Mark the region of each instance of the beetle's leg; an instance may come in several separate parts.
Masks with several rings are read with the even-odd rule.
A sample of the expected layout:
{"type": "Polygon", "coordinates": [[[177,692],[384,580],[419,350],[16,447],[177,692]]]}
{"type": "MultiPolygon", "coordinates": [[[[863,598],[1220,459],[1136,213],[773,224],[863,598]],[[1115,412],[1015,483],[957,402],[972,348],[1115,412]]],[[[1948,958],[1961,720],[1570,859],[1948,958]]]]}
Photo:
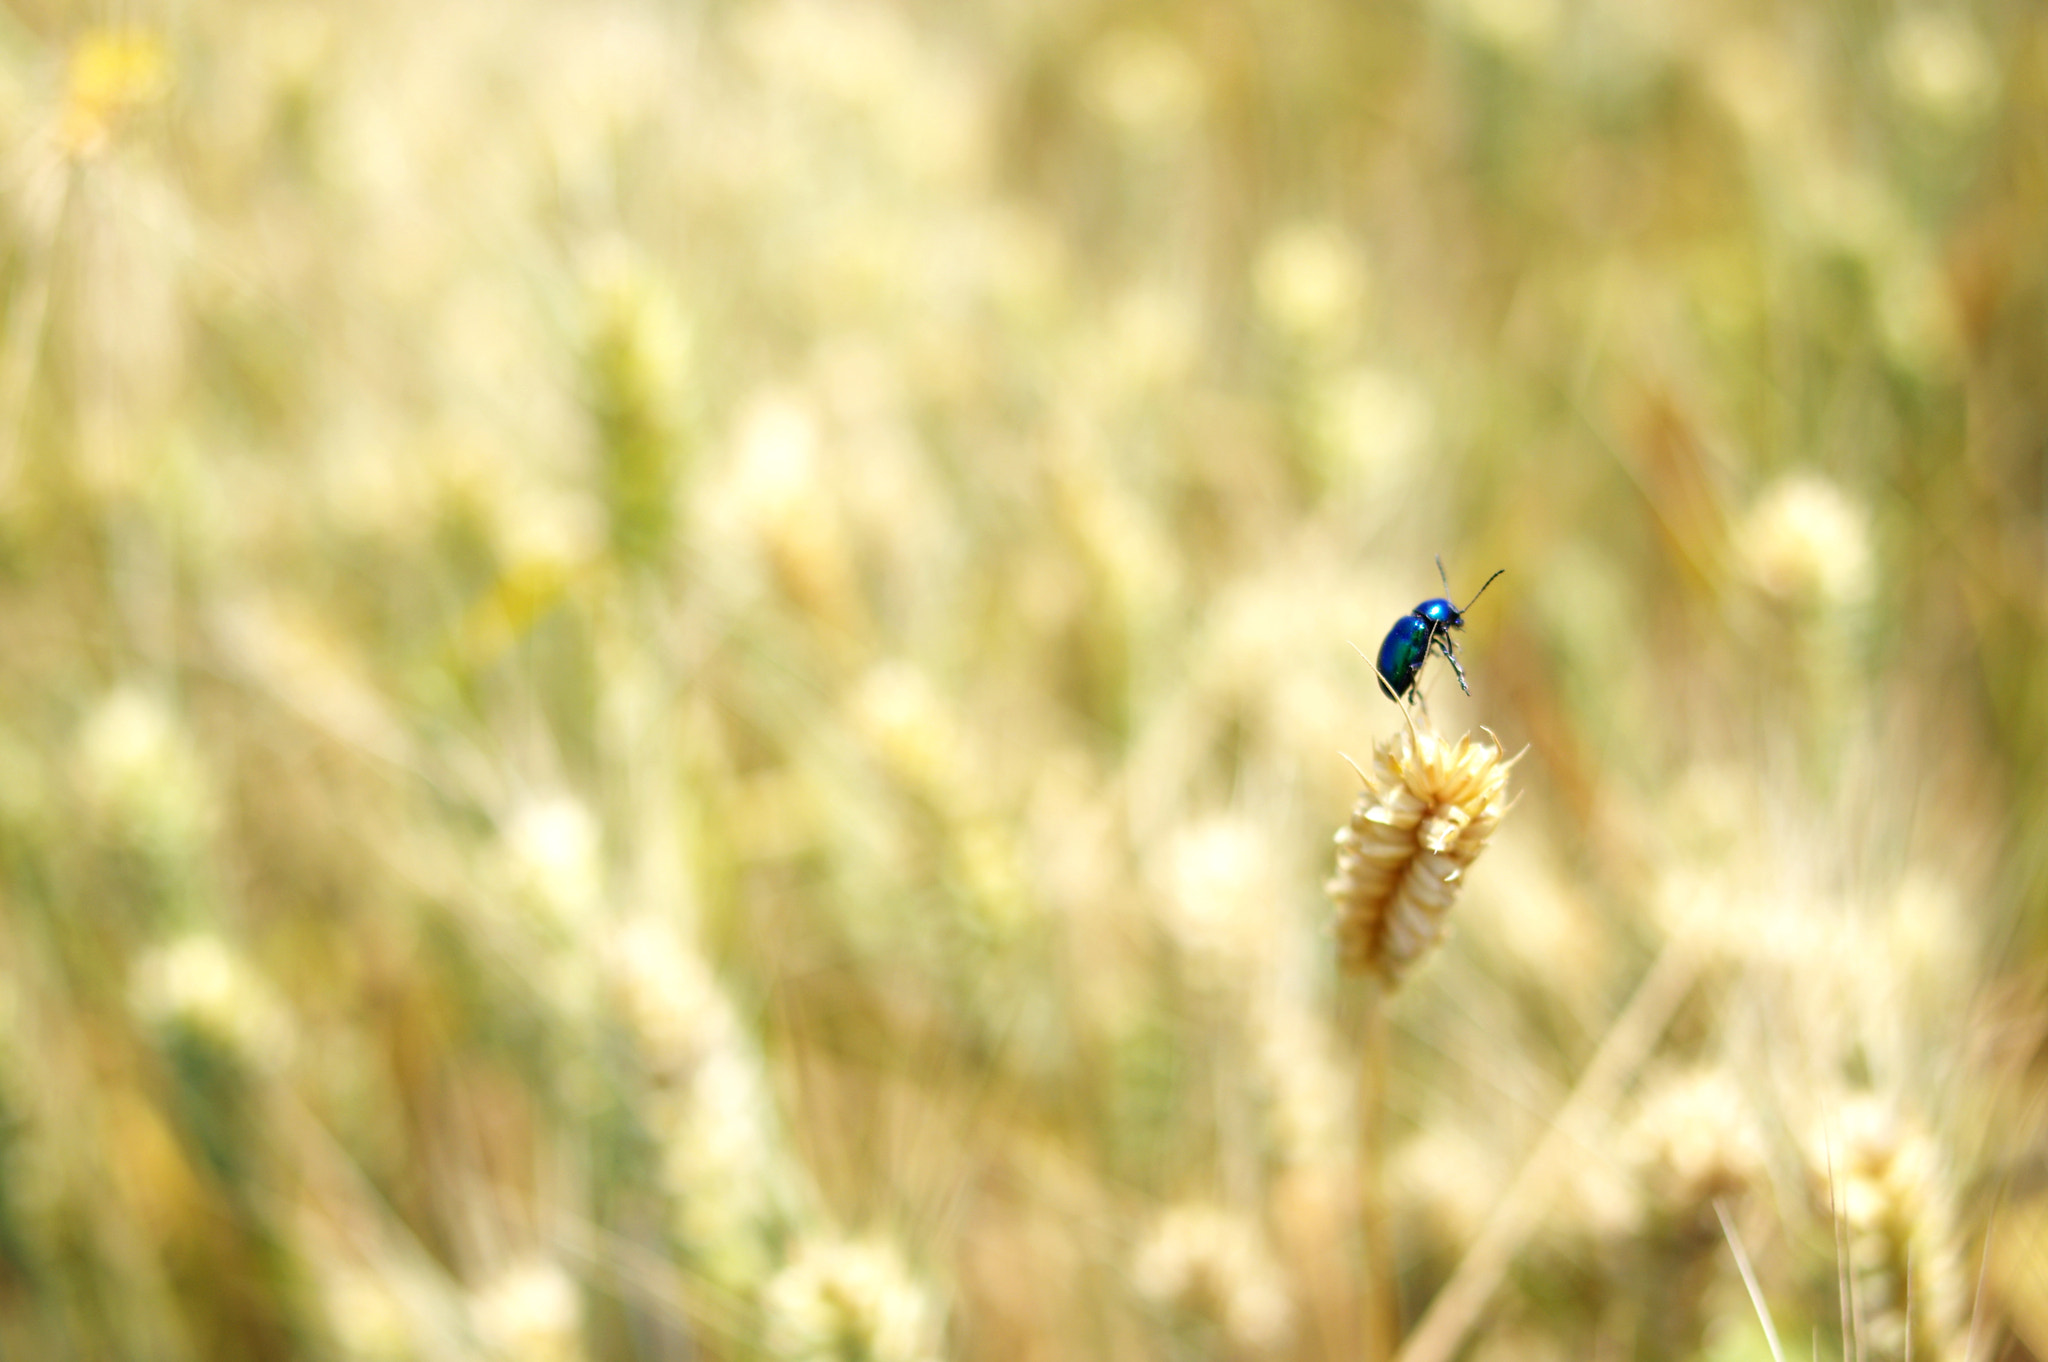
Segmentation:
{"type": "Polygon", "coordinates": [[[1447,633],[1439,633],[1434,640],[1437,647],[1453,668],[1461,689],[1466,695],[1470,696],[1466,675],[1452,645],[1447,633]]]}

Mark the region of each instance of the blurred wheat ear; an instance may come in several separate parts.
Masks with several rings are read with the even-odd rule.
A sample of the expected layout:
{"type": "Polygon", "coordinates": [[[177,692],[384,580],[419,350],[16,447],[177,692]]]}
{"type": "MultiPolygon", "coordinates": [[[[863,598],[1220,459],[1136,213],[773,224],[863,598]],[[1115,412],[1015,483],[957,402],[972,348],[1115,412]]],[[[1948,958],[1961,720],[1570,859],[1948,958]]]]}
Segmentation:
{"type": "Polygon", "coordinates": [[[1845,1312],[1857,1355],[1875,1362],[1914,1358],[1945,1362],[1967,1356],[1964,1322],[1969,1312],[1969,1287],[1958,1250],[1950,1172],[1935,1142],[1914,1124],[1872,1097],[1853,1099],[1840,1114],[1838,1131],[1815,1140],[1808,1174],[1836,1220],[1845,1312]]]}

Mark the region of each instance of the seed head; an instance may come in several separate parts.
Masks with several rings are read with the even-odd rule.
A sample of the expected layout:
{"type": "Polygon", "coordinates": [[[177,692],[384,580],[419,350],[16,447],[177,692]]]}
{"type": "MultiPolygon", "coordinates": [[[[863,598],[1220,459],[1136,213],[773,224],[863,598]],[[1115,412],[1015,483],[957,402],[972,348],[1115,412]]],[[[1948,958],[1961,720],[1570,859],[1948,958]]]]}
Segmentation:
{"type": "Polygon", "coordinates": [[[1817,1190],[1827,1196],[1843,1228],[1859,1336],[1856,1351],[1875,1362],[1917,1357],[1942,1362],[1961,1357],[1970,1289],[1958,1254],[1951,1172],[1932,1136],[1876,1098],[1863,1098],[1849,1102],[1838,1114],[1836,1129],[1814,1140],[1812,1172],[1817,1190]]]}
{"type": "Polygon", "coordinates": [[[1217,1207],[1188,1203],[1165,1213],[1137,1254],[1132,1275],[1141,1296],[1172,1313],[1206,1319],[1219,1326],[1226,1338],[1247,1353],[1266,1354],[1287,1343],[1294,1323],[1286,1275],[1273,1257],[1258,1226],[1248,1218],[1217,1207]]]}
{"type": "Polygon", "coordinates": [[[1503,761],[1497,740],[1466,735],[1452,743],[1421,724],[1377,743],[1371,766],[1358,772],[1365,784],[1346,826],[1336,834],[1337,871],[1324,888],[1339,909],[1337,931],[1341,962],[1347,970],[1371,970],[1391,989],[1443,933],[1445,919],[1464,871],[1478,855],[1506,810],[1510,761],[1503,761]]]}
{"type": "Polygon", "coordinates": [[[1710,1068],[1661,1076],[1648,1082],[1637,1111],[1623,1137],[1627,1158],[1655,1213],[1681,1222],[1690,1218],[1711,1226],[1714,1220],[1708,1209],[1716,1198],[1735,1199],[1763,1180],[1766,1158],[1763,1140],[1742,1084],[1724,1069],[1710,1068]]]}
{"type": "Polygon", "coordinates": [[[892,1246],[879,1240],[844,1240],[823,1237],[799,1243],[789,1263],[767,1285],[763,1297],[769,1355],[792,1362],[832,1362],[855,1357],[870,1362],[924,1362],[936,1356],[933,1346],[940,1321],[932,1299],[892,1246]]]}

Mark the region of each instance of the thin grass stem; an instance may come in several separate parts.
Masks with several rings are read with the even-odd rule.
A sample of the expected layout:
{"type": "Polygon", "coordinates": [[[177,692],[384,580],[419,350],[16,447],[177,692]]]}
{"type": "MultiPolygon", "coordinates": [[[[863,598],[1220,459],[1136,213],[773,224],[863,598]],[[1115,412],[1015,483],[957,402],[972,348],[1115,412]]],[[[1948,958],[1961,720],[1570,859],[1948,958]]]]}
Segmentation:
{"type": "Polygon", "coordinates": [[[1761,1324],[1772,1356],[1778,1362],[1785,1362],[1783,1351],[1768,1307],[1748,1256],[1738,1233],[1727,1212],[1722,1198],[1714,1197],[1712,1205],[1734,1257],[1737,1267],[1761,1324]]]}
{"type": "Polygon", "coordinates": [[[1363,1014],[1358,1109],[1361,1131],[1359,1210],[1363,1241],[1363,1357],[1379,1362],[1394,1357],[1400,1338],[1398,1290],[1390,1220],[1383,1192],[1386,1136],[1385,1125],[1389,1030],[1384,1009],[1385,989],[1373,984],[1363,1014]]]}

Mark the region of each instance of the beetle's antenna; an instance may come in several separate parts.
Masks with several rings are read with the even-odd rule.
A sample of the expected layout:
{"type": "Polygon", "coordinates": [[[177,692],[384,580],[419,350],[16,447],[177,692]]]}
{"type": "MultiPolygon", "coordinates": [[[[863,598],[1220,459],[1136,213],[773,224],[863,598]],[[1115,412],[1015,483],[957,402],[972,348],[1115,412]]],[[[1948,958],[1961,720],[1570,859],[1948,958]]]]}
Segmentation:
{"type": "Polygon", "coordinates": [[[1439,570],[1439,574],[1446,590],[1448,593],[1448,578],[1440,554],[1437,554],[1435,560],[1439,570]]]}
{"type": "MultiPolygon", "coordinates": [[[[1504,568],[1493,573],[1482,586],[1480,590],[1467,605],[1459,610],[1460,614],[1469,609],[1492,583],[1496,579],[1505,572],[1504,568]]],[[[1441,573],[1441,561],[1439,557],[1439,565],[1441,573]]]]}

